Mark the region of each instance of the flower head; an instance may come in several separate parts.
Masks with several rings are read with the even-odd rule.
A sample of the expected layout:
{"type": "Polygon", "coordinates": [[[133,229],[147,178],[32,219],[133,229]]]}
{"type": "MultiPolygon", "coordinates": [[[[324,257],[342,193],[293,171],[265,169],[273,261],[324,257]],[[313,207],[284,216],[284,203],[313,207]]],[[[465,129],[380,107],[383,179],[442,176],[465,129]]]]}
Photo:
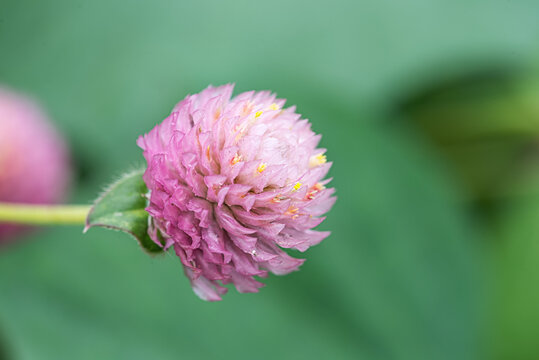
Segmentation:
{"type": "MultiPolygon", "coordinates": [[[[52,126],[40,108],[30,100],[22,96],[0,87],[0,201],[5,202],[45,204],[61,201],[66,191],[70,176],[67,148],[62,138],[52,126]]],[[[9,236],[22,228],[9,225],[0,225],[0,242],[5,241],[9,236]]]]}
{"type": "Polygon", "coordinates": [[[209,87],[200,93],[189,96],[175,106],[171,114],[164,121],[138,140],[148,164],[144,179],[150,191],[148,211],[152,221],[150,235],[155,242],[167,248],[172,246],[179,257],[196,294],[208,301],[220,300],[227,289],[222,284],[233,283],[239,292],[256,292],[263,285],[253,277],[266,277],[268,273],[285,274],[298,269],[304,260],[291,257],[280,248],[294,248],[302,252],[323,240],[330,233],[311,230],[325,219],[321,216],[329,210],[334,202],[334,189],[325,187],[329,180],[323,180],[331,165],[324,154],[325,150],[317,147],[321,137],[311,130],[309,122],[296,113],[294,107],[283,108],[285,101],[268,92],[245,92],[231,99],[233,85],[209,87]]]}

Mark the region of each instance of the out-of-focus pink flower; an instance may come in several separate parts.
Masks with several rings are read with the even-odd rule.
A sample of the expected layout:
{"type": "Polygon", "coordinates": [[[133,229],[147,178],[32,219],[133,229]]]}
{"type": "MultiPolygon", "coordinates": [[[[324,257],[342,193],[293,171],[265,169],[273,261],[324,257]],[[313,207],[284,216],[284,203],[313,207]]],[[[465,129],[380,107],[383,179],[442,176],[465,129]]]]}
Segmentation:
{"type": "Polygon", "coordinates": [[[196,294],[204,300],[218,301],[227,290],[222,284],[233,283],[239,292],[256,292],[263,284],[253,278],[267,276],[268,271],[281,275],[298,269],[304,260],[291,257],[280,248],[294,248],[303,251],[323,240],[330,233],[311,230],[325,219],[321,216],[331,208],[335,200],[332,196],[334,189],[325,186],[329,181],[324,179],[332,163],[326,163],[325,150],[317,147],[321,136],[311,131],[309,122],[295,112],[295,107],[283,108],[285,101],[268,92],[245,92],[231,99],[233,85],[209,87],[200,93],[189,96],[175,106],[170,116],[149,133],[138,140],[148,164],[144,179],[150,191],[148,211],[152,220],[150,235],[158,245],[164,239],[166,248],[173,246],[182,263],[196,294]]]}
{"type": "MultiPolygon", "coordinates": [[[[67,148],[62,138],[52,126],[43,112],[33,101],[21,95],[0,87],[0,202],[6,202],[40,204],[54,203],[62,200],[67,188],[70,176],[70,172],[67,148]]],[[[0,228],[0,244],[7,239],[22,227],[2,224],[0,228]]]]}

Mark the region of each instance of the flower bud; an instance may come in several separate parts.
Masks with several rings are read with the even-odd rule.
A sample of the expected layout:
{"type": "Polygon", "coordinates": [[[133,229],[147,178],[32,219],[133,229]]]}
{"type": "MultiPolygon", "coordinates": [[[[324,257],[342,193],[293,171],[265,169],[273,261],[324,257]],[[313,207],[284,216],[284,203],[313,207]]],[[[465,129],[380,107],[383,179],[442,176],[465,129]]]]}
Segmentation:
{"type": "MultiPolygon", "coordinates": [[[[62,200],[66,191],[70,175],[67,148],[62,138],[53,127],[41,109],[30,99],[0,87],[0,202],[6,202],[36,204],[46,204],[55,203],[62,200]]],[[[20,226],[5,224],[0,224],[0,243],[4,242],[13,234],[21,230],[20,226]]]]}

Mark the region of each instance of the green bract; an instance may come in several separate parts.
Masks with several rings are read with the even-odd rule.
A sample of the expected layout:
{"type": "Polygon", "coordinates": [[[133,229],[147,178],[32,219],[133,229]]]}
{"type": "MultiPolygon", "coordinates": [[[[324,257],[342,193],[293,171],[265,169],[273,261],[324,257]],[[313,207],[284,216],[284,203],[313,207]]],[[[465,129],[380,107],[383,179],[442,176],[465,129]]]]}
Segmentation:
{"type": "Polygon", "coordinates": [[[147,201],[145,195],[148,190],[142,178],[144,170],[140,169],[123,175],[119,180],[115,182],[97,199],[88,215],[86,222],[85,232],[92,227],[101,227],[126,232],[135,238],[143,249],[154,254],[164,250],[149,238],[148,232],[149,216],[145,209],[147,201]]]}

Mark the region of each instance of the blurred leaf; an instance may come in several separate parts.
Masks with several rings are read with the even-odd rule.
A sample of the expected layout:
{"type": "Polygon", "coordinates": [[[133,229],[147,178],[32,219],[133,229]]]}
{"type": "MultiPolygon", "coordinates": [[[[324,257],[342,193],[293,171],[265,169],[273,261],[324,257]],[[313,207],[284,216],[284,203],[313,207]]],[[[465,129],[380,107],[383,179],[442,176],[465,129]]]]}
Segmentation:
{"type": "Polygon", "coordinates": [[[85,231],[93,227],[99,227],[126,232],[137,240],[142,248],[149,252],[162,252],[162,248],[153,242],[148,234],[149,215],[145,209],[147,202],[145,195],[148,191],[142,177],[144,170],[137,170],[124,175],[107,189],[95,202],[88,216],[85,231]]]}
{"type": "Polygon", "coordinates": [[[477,310],[480,297],[480,258],[475,241],[477,235],[465,218],[463,210],[456,201],[458,194],[450,185],[435,157],[428,156],[420,141],[402,127],[381,127],[365,128],[340,138],[342,145],[334,144],[333,149],[347,148],[336,161],[334,175],[339,200],[335,207],[336,213],[330,214],[326,226],[332,230],[332,236],[316,250],[318,256],[315,260],[326,266],[311,281],[311,288],[321,283],[327,290],[316,296],[321,310],[327,303],[333,303],[333,314],[343,324],[347,324],[359,347],[374,359],[475,359],[477,355],[478,323],[477,310]]]}
{"type": "MultiPolygon", "coordinates": [[[[5,341],[3,331],[0,331],[0,359],[4,360],[8,360],[12,359],[12,357],[7,342],[5,341]]],[[[4,330],[2,329],[0,328],[0,330],[4,330]]]]}
{"type": "Polygon", "coordinates": [[[489,331],[491,335],[490,344],[493,359],[536,360],[539,353],[539,343],[537,339],[539,335],[539,207],[539,195],[535,195],[512,203],[500,218],[497,235],[497,242],[493,243],[493,255],[491,284],[494,290],[491,299],[489,331]]]}
{"type": "Polygon", "coordinates": [[[535,176],[539,155],[539,108],[536,103],[539,96],[539,74],[537,70],[514,66],[513,65],[472,68],[450,75],[442,75],[437,79],[431,79],[428,84],[405,94],[403,99],[397,106],[399,114],[404,116],[432,142],[451,163],[461,181],[469,190],[475,200],[490,201],[523,192],[519,185],[531,176],[535,176]]]}

